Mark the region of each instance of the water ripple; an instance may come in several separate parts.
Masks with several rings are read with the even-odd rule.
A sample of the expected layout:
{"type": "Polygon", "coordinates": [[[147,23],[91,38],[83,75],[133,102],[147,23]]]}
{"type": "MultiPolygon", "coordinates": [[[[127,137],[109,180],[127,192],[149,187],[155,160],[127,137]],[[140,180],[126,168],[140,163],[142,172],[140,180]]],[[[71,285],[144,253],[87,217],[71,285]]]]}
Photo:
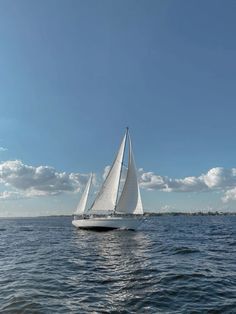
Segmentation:
{"type": "Polygon", "coordinates": [[[0,222],[0,313],[146,313],[236,313],[236,217],[189,217],[181,216],[175,217],[154,217],[146,219],[137,232],[119,231],[100,233],[85,231],[79,231],[72,227],[70,218],[59,217],[26,219],[5,219],[0,222]]]}

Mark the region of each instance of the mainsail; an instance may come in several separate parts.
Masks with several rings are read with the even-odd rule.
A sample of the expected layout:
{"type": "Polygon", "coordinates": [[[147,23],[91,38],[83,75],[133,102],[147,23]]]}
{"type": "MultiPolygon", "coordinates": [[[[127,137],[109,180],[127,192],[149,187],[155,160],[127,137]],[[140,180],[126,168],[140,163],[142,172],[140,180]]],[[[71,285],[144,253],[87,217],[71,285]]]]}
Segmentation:
{"type": "Polygon", "coordinates": [[[76,210],[75,215],[81,215],[85,214],[86,210],[86,207],[89,193],[92,180],[92,175],[91,173],[87,183],[82,195],[79,203],[76,210]]]}
{"type": "Polygon", "coordinates": [[[143,209],[138,182],[135,163],[132,148],[130,136],[128,136],[129,142],[129,156],[128,169],[126,178],[122,192],[115,210],[116,210],[117,213],[128,214],[143,214],[143,209]]]}
{"type": "Polygon", "coordinates": [[[96,198],[90,209],[92,213],[93,212],[107,212],[114,211],[117,199],[121,171],[123,159],[126,140],[127,136],[127,132],[126,132],[120,145],[119,150],[111,168],[103,184],[101,189],[96,198]]]}

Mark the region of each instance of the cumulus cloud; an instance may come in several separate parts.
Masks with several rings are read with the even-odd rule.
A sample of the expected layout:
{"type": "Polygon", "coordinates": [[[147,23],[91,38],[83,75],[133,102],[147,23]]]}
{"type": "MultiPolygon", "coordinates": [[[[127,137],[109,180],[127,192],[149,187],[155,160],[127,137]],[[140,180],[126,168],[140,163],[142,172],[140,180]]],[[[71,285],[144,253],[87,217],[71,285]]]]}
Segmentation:
{"type": "Polygon", "coordinates": [[[226,202],[234,200],[236,200],[236,187],[234,188],[229,190],[225,192],[224,196],[222,197],[222,201],[226,203],[226,202]]]}
{"type": "Polygon", "coordinates": [[[139,169],[139,175],[140,175],[139,179],[140,187],[145,189],[152,190],[159,190],[167,192],[188,192],[203,191],[207,189],[209,189],[208,188],[204,181],[202,177],[188,177],[181,179],[173,179],[166,176],[162,176],[155,174],[152,172],[144,172],[143,169],[139,169]]]}
{"type": "MultiPolygon", "coordinates": [[[[38,166],[38,167],[27,165],[18,159],[13,161],[7,161],[0,163],[0,183],[7,187],[7,191],[0,192],[0,200],[17,199],[44,196],[60,194],[64,192],[78,192],[86,183],[88,178],[88,174],[58,172],[55,168],[48,166],[38,166]]],[[[236,201],[236,168],[228,169],[220,167],[211,168],[207,173],[196,176],[191,176],[183,178],[171,178],[159,175],[152,172],[146,172],[140,168],[138,172],[140,187],[147,190],[157,190],[167,192],[196,192],[219,191],[224,193],[222,200],[223,202],[236,201]]],[[[103,175],[103,179],[106,177],[111,167],[106,165],[103,175]]],[[[122,181],[124,181],[127,169],[123,170],[122,181]]],[[[94,185],[97,182],[94,178],[94,185]]]]}
{"type": "Polygon", "coordinates": [[[159,190],[167,192],[199,192],[216,190],[220,190],[224,191],[236,186],[236,168],[228,169],[220,167],[210,169],[206,174],[201,174],[200,176],[196,177],[193,176],[180,179],[174,179],[164,176],[157,175],[152,172],[144,172],[143,169],[139,169],[139,180],[141,188],[153,190],[159,190]]]}
{"type": "Polygon", "coordinates": [[[144,172],[142,168],[140,168],[139,171],[139,182],[141,187],[145,189],[152,190],[163,190],[167,188],[168,180],[168,178],[157,175],[152,172],[144,172]]]}
{"type": "Polygon", "coordinates": [[[8,150],[7,148],[3,147],[0,146],[0,152],[4,152],[8,150]]]}
{"type": "Polygon", "coordinates": [[[54,195],[59,194],[63,192],[72,192],[79,191],[81,187],[86,183],[88,176],[83,174],[75,173],[57,172],[53,167],[45,166],[40,166],[36,167],[23,164],[19,159],[14,161],[7,161],[0,164],[0,182],[6,186],[16,189],[16,192],[3,192],[1,199],[8,199],[16,197],[30,197],[39,196],[54,195]]]}
{"type": "Polygon", "coordinates": [[[236,168],[228,169],[226,169],[221,167],[217,167],[209,170],[206,175],[203,175],[203,178],[206,184],[209,188],[226,188],[234,186],[236,186],[236,168]]]}
{"type": "MultiPolygon", "coordinates": [[[[141,167],[138,171],[140,188],[148,190],[157,190],[167,192],[201,192],[216,191],[220,191],[225,193],[222,199],[225,203],[231,200],[236,200],[236,168],[228,169],[221,167],[216,167],[211,169],[206,173],[199,176],[191,176],[183,178],[170,178],[166,176],[162,176],[154,173],[155,172],[145,172],[141,167]]],[[[110,169],[110,166],[106,166],[104,170],[103,177],[104,178],[106,177],[110,169]]],[[[122,182],[125,178],[126,169],[124,169],[124,173],[122,176],[122,182]]]]}

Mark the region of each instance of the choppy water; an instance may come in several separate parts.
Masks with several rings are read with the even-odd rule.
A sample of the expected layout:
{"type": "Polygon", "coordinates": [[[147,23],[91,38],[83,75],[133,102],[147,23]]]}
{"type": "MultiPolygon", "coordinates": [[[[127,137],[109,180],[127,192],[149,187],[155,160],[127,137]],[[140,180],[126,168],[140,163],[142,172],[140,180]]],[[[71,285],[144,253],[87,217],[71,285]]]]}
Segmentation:
{"type": "Polygon", "coordinates": [[[71,224],[71,219],[60,217],[20,219],[4,219],[0,221],[0,313],[139,313],[236,313],[236,216],[165,216],[146,219],[138,232],[126,231],[114,231],[100,233],[76,230],[71,224]]]}

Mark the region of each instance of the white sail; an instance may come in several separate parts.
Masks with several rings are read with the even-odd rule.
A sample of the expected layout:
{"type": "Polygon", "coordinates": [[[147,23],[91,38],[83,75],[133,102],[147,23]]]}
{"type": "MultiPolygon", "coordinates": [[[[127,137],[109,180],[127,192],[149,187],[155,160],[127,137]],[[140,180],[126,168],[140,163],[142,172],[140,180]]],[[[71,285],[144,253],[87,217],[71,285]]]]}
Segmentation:
{"type": "Polygon", "coordinates": [[[132,148],[130,137],[129,138],[129,158],[128,169],[125,183],[120,198],[116,207],[116,212],[118,213],[129,214],[143,214],[143,208],[138,183],[135,163],[132,148]]]}
{"type": "Polygon", "coordinates": [[[119,150],[111,168],[103,184],[101,189],[96,198],[93,204],[90,209],[90,210],[98,213],[101,212],[101,213],[113,211],[115,207],[117,199],[119,184],[122,164],[123,160],[125,145],[126,142],[127,132],[126,132],[120,146],[119,150]]]}
{"type": "Polygon", "coordinates": [[[89,193],[92,180],[92,175],[91,173],[87,183],[80,200],[76,210],[75,215],[81,215],[85,214],[86,210],[86,206],[88,198],[89,193]]]}

